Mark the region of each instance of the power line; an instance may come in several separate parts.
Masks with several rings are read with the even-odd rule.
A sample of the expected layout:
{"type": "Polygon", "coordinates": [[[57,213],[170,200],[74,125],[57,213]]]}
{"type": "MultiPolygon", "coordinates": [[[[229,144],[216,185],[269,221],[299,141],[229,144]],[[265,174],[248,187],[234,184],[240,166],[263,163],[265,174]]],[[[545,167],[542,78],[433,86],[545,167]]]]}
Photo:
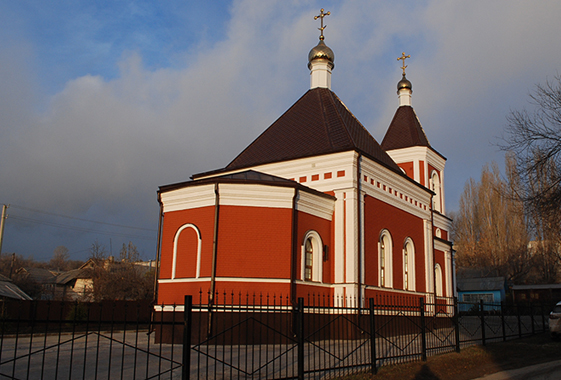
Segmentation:
{"type": "Polygon", "coordinates": [[[145,228],[139,227],[129,226],[92,220],[79,218],[66,215],[49,212],[31,208],[10,204],[10,207],[33,212],[54,216],[70,219],[93,223],[101,224],[110,226],[126,228],[154,232],[158,232],[154,229],[145,228]]]}
{"type": "MultiPolygon", "coordinates": [[[[156,237],[149,237],[142,235],[128,234],[126,233],[110,232],[88,228],[75,226],[71,226],[64,224],[23,217],[11,214],[9,219],[46,225],[54,227],[78,231],[83,232],[88,232],[101,234],[105,235],[126,237],[133,238],[148,240],[156,240],[156,237]]],[[[155,233],[155,230],[148,230],[155,233]]]]}

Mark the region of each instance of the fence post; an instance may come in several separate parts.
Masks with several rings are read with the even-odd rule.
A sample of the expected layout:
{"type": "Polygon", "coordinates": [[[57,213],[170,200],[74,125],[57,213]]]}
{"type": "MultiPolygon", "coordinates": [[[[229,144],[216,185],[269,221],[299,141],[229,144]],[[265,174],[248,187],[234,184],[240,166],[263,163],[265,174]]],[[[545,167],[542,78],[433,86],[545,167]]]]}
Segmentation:
{"type": "Polygon", "coordinates": [[[299,299],[298,297],[297,320],[297,331],[298,353],[298,380],[304,380],[304,314],[303,310],[304,306],[304,300],[301,296],[299,299]]]}
{"type": "Polygon", "coordinates": [[[186,380],[190,378],[190,369],[191,347],[192,311],[192,295],[185,295],[184,300],[184,322],[183,341],[182,376],[182,380],[186,380]]]}
{"type": "Polygon", "coordinates": [[[370,324],[370,329],[371,335],[370,333],[371,347],[371,368],[372,374],[377,374],[377,363],[376,342],[375,335],[376,337],[375,322],[375,318],[374,299],[369,297],[370,324]]]}
{"type": "Polygon", "coordinates": [[[483,300],[480,300],[480,310],[481,328],[482,340],[482,344],[484,347],[486,343],[485,328],[485,322],[484,305],[483,300]]]}
{"type": "Polygon", "coordinates": [[[454,307],[454,315],[453,322],[455,326],[455,335],[456,345],[455,349],[459,354],[460,350],[460,329],[459,318],[458,301],[457,297],[453,297],[454,307]]]}
{"type": "Polygon", "coordinates": [[[505,310],[504,301],[501,301],[501,321],[503,337],[503,341],[506,341],[506,335],[505,316],[505,310]]]}
{"type": "Polygon", "coordinates": [[[425,312],[425,303],[423,297],[420,297],[420,307],[421,329],[421,333],[422,357],[422,361],[426,361],[427,359],[427,355],[426,334],[425,312]]]}

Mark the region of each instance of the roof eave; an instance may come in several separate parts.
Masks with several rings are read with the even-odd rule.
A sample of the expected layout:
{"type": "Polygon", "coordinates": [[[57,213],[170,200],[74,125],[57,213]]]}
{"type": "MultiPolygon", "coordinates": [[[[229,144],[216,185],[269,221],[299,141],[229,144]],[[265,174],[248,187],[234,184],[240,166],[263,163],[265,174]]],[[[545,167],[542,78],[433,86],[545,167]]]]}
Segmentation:
{"type": "Polygon", "coordinates": [[[241,184],[251,184],[281,187],[288,187],[304,191],[328,199],[334,200],[337,198],[333,196],[303,185],[297,182],[286,180],[286,182],[263,180],[237,179],[218,177],[212,177],[194,181],[189,181],[168,185],[160,186],[158,192],[160,194],[184,188],[218,183],[241,184]]]}

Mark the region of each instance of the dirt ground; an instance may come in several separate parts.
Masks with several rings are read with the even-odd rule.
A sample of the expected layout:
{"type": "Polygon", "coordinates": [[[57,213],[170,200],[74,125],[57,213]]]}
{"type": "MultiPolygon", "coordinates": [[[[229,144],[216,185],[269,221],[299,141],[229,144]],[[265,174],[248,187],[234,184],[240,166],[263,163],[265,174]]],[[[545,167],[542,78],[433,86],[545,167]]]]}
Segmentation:
{"type": "Polygon", "coordinates": [[[550,335],[546,333],[523,339],[494,343],[483,346],[474,346],[462,349],[460,353],[452,353],[431,357],[425,362],[416,362],[378,368],[378,375],[362,375],[345,377],[344,380],[364,380],[368,379],[401,380],[469,380],[493,373],[561,359],[561,342],[551,340],[550,335]]]}

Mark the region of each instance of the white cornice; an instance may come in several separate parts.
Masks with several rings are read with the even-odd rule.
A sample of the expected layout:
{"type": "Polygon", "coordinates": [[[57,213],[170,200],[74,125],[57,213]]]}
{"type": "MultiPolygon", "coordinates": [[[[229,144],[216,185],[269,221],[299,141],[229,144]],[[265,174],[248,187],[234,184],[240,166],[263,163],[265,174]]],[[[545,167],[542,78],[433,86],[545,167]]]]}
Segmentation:
{"type": "Polygon", "coordinates": [[[304,192],[299,192],[299,196],[297,202],[297,210],[303,212],[331,221],[332,219],[335,206],[335,201],[332,199],[327,199],[319,196],[304,192]]]}
{"type": "Polygon", "coordinates": [[[439,213],[435,212],[434,215],[434,226],[443,230],[450,232],[452,225],[452,221],[448,218],[444,216],[439,213]]]}
{"type": "Polygon", "coordinates": [[[435,239],[434,240],[434,246],[435,250],[437,250],[445,252],[450,250],[451,249],[450,245],[445,243],[445,242],[435,239]]]}
{"type": "Polygon", "coordinates": [[[422,160],[426,161],[436,169],[440,171],[444,170],[446,160],[432,149],[428,147],[422,146],[415,146],[413,147],[403,148],[399,149],[389,150],[387,152],[394,161],[398,163],[411,162],[422,160]]]}
{"type": "Polygon", "coordinates": [[[192,186],[167,192],[161,193],[161,198],[164,213],[174,211],[197,208],[209,206],[213,206],[215,202],[214,185],[210,185],[192,186]]]}
{"type": "Polygon", "coordinates": [[[227,183],[219,185],[219,191],[220,205],[244,206],[253,207],[291,208],[292,208],[292,200],[294,193],[294,188],[286,187],[280,187],[252,184],[236,184],[227,183]]]}
{"type": "MultiPolygon", "coordinates": [[[[220,205],[251,207],[263,207],[292,209],[292,205],[295,189],[291,187],[276,186],[270,185],[221,183],[218,188],[220,205]]],[[[168,212],[198,208],[208,206],[214,206],[215,200],[214,185],[204,185],[200,186],[191,186],[163,193],[162,200],[164,207],[164,212],[168,212]]],[[[335,201],[332,199],[300,190],[297,202],[297,210],[328,220],[332,220],[335,201]]]]}
{"type": "Polygon", "coordinates": [[[361,189],[364,193],[373,197],[381,200],[397,208],[408,212],[420,218],[426,219],[430,218],[430,192],[420,186],[412,184],[409,180],[397,175],[388,169],[364,157],[361,165],[363,178],[362,177],[361,189]],[[364,174],[368,179],[364,182],[364,174]],[[377,186],[379,181],[380,187],[377,186]],[[388,190],[391,189],[391,194],[388,190]]]}

